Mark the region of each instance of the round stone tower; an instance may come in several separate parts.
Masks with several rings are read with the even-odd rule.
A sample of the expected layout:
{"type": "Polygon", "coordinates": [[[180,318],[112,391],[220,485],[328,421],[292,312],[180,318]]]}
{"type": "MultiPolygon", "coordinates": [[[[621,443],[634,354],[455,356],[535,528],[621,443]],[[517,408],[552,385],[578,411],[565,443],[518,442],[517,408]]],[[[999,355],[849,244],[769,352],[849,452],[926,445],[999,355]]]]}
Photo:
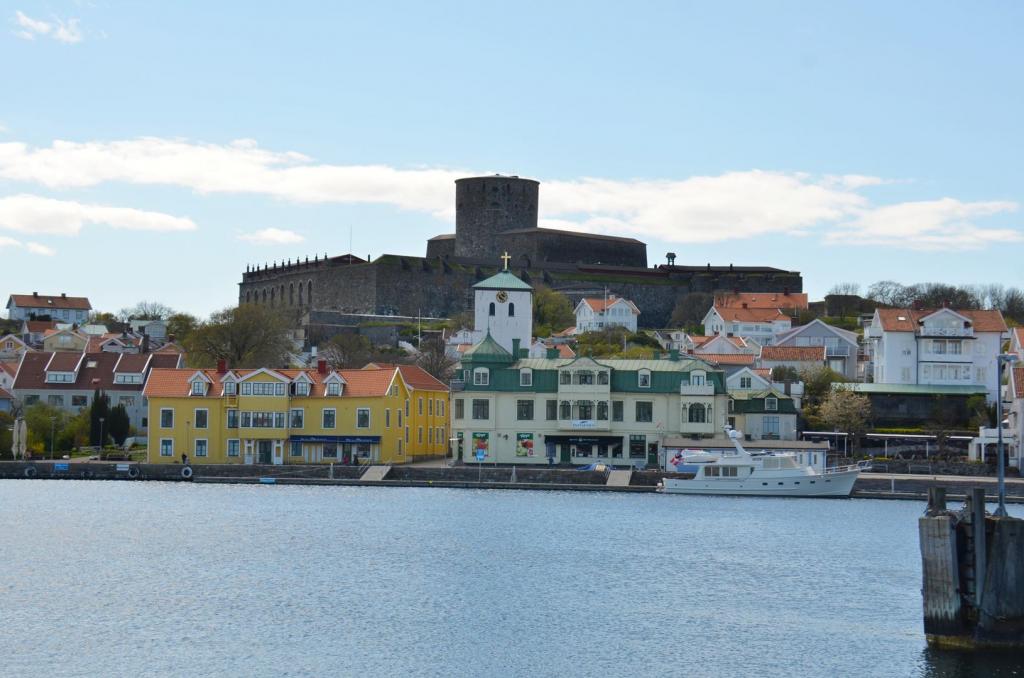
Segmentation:
{"type": "Polygon", "coordinates": [[[514,176],[493,175],[489,176],[464,178],[456,180],[456,229],[455,256],[496,261],[501,252],[496,240],[496,234],[514,230],[537,229],[539,182],[514,176]]]}

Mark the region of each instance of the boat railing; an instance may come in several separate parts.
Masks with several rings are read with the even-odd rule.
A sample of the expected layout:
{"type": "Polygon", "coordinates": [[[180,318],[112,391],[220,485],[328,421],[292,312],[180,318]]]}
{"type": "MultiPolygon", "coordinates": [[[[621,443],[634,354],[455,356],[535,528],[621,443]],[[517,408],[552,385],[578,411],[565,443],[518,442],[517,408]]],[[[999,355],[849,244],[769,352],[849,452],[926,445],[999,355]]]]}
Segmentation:
{"type": "Polygon", "coordinates": [[[865,470],[865,467],[860,464],[854,464],[850,465],[828,467],[824,470],[823,474],[832,474],[845,473],[856,470],[865,470]]]}

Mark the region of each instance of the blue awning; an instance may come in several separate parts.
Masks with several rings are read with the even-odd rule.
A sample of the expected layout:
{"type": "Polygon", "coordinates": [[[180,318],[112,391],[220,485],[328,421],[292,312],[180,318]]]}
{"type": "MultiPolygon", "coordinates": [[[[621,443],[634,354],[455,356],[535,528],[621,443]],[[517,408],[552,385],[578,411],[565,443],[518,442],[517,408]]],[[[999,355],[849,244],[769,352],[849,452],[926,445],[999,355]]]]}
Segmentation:
{"type": "Polygon", "coordinates": [[[293,442],[308,443],[351,443],[374,444],[380,444],[381,436],[338,436],[316,435],[293,435],[288,439],[293,442]]]}

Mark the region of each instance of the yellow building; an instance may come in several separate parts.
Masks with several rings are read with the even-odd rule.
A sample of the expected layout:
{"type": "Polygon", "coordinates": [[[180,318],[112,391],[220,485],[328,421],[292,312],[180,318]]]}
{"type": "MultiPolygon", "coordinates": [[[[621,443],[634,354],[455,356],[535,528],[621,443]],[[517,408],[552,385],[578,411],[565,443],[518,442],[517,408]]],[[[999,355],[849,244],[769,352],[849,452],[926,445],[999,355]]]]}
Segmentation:
{"type": "Polygon", "coordinates": [[[190,463],[245,464],[372,463],[402,463],[428,456],[440,456],[448,453],[448,387],[417,366],[372,365],[360,370],[329,370],[322,360],[316,369],[293,370],[249,369],[152,369],[144,389],[149,415],[148,462],[153,463],[181,463],[183,453],[190,463]]]}

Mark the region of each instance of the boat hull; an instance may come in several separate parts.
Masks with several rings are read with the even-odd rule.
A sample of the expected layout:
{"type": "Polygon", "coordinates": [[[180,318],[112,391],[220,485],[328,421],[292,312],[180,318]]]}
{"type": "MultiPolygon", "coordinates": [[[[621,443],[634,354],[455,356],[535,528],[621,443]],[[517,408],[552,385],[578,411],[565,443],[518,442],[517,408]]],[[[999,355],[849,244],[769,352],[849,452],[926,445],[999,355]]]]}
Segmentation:
{"type": "Polygon", "coordinates": [[[768,477],[755,474],[743,479],[723,478],[715,478],[709,479],[699,476],[693,479],[682,479],[664,478],[660,491],[667,494],[797,497],[849,497],[859,473],[859,468],[847,471],[812,475],[788,476],[775,475],[768,477]]]}

